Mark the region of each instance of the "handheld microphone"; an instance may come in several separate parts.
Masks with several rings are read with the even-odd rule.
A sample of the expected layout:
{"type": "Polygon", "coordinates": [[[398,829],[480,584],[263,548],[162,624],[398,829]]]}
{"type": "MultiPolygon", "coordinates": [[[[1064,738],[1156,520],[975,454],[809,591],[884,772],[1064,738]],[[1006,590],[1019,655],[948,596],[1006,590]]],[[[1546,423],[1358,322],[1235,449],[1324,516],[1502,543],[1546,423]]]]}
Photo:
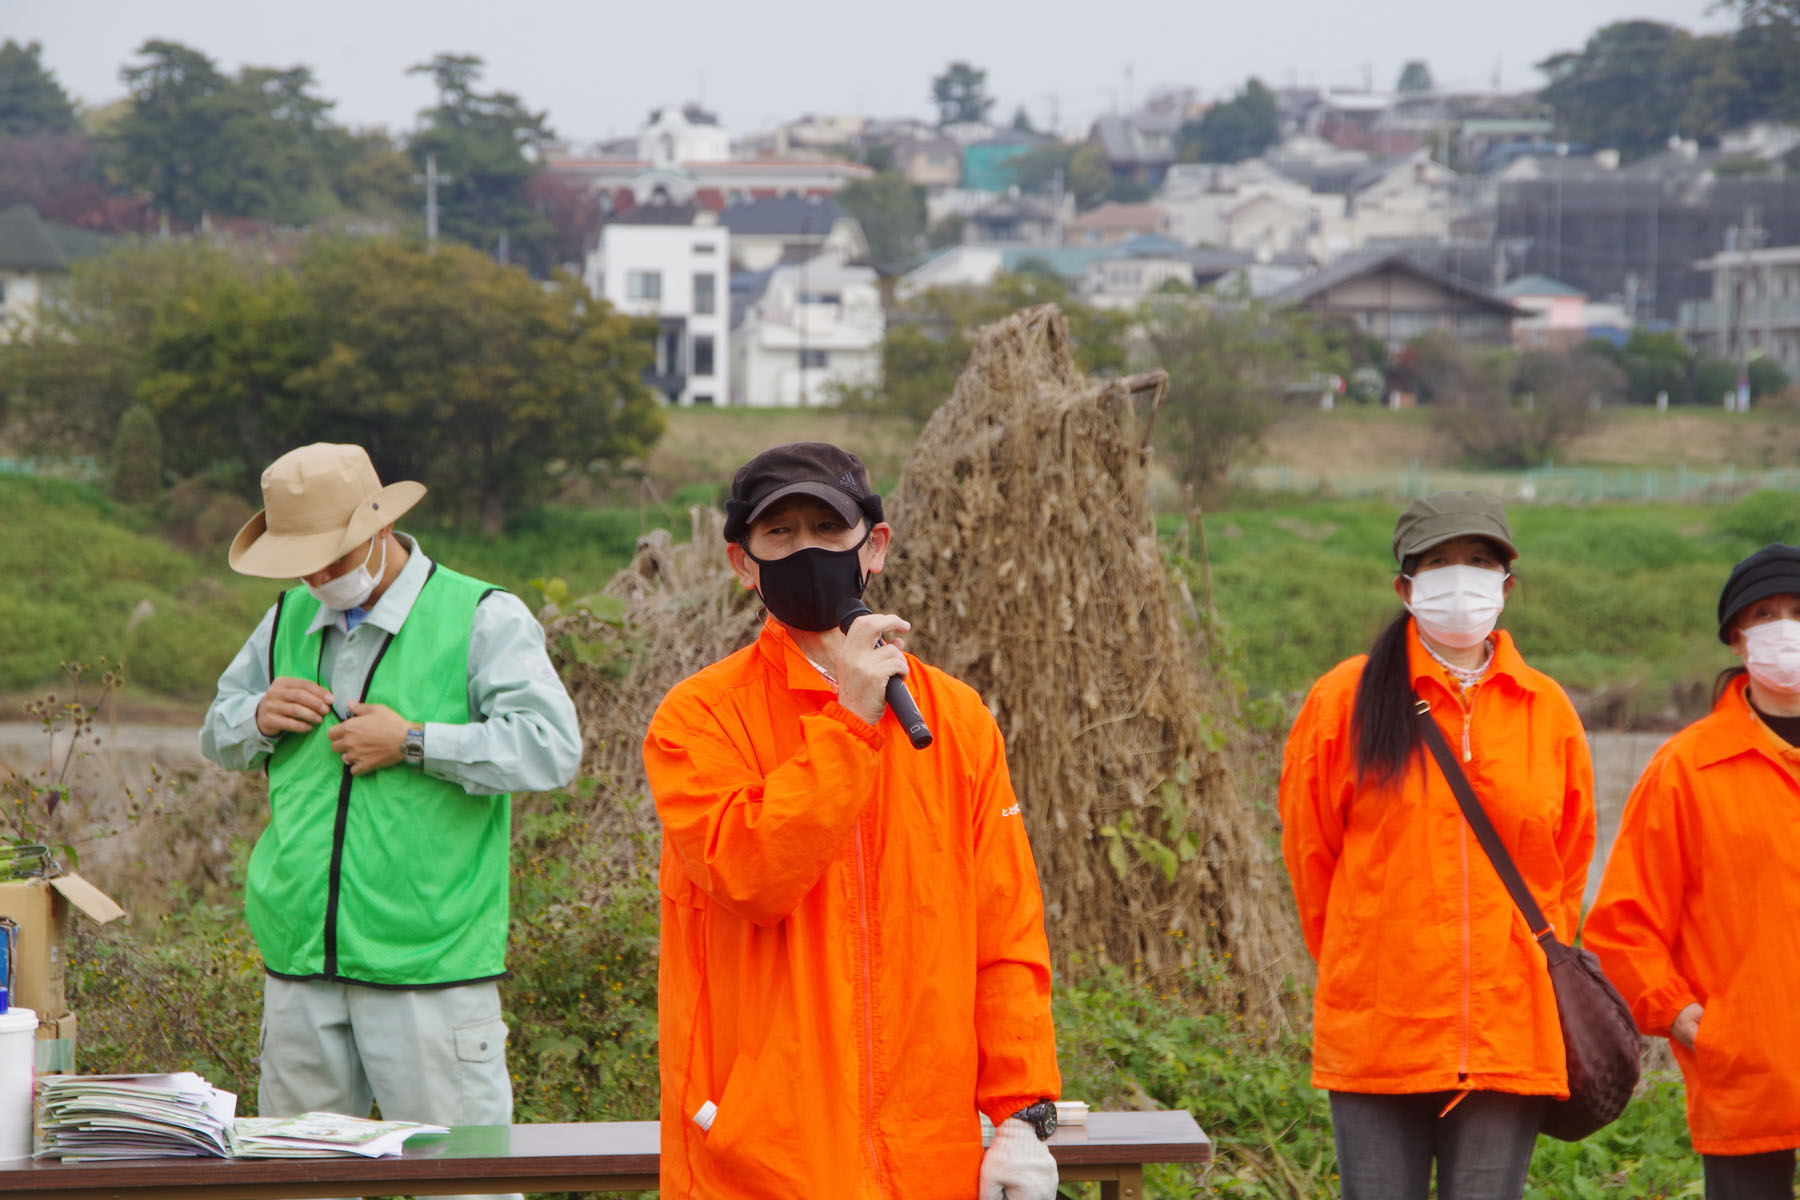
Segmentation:
{"type": "MultiPolygon", "coordinates": [[[[886,703],[905,730],[914,749],[924,749],[932,743],[933,737],[901,675],[895,674],[888,679],[885,690],[886,703]]],[[[855,620],[872,612],[861,599],[852,597],[841,603],[838,614],[840,630],[846,633],[855,620]]]]}

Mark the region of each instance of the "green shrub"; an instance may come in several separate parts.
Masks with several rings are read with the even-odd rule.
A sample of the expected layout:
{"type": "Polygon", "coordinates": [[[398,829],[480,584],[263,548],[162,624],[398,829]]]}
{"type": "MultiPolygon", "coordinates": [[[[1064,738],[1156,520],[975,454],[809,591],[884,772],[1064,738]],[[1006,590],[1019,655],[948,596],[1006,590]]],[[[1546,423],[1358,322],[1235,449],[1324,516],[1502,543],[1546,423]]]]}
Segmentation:
{"type": "Polygon", "coordinates": [[[143,404],[134,404],[122,414],[110,457],[112,475],[111,494],[114,499],[130,504],[144,503],[155,499],[162,491],[163,453],[161,436],[153,412],[143,404]]]}

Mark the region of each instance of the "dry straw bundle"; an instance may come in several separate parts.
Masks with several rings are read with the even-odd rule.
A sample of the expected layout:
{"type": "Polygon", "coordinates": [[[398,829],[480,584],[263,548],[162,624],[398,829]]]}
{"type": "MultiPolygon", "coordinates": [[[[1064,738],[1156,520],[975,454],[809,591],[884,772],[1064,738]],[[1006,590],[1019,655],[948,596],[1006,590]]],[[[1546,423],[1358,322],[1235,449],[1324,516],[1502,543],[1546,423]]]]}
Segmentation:
{"type": "Polygon", "coordinates": [[[623,617],[601,606],[576,608],[549,621],[547,633],[580,718],[584,739],[582,775],[598,782],[588,816],[589,852],[599,860],[601,885],[610,886],[655,863],[644,851],[659,835],[641,759],[642,741],[652,713],[673,684],[753,641],[763,617],[756,595],[743,590],[730,571],[724,552],[722,512],[698,507],[690,511],[692,540],[678,544],[660,528],[640,539],[634,561],[609,582],[603,594],[623,603],[623,617]]]}
{"type": "MultiPolygon", "coordinates": [[[[1282,978],[1305,962],[1264,821],[1238,792],[1204,729],[1230,723],[1230,702],[1207,675],[1192,605],[1156,546],[1148,500],[1147,429],[1166,382],[1160,372],[1093,386],[1075,370],[1062,314],[1049,307],[1028,310],[984,330],[953,395],[926,426],[887,509],[897,532],[886,572],[871,586],[871,606],[902,615],[914,625],[908,648],[978,688],[1005,732],[1014,787],[1023,800],[1059,968],[1078,955],[1111,960],[1163,980],[1204,958],[1225,966],[1216,1000],[1271,1019],[1283,1013],[1282,978]]],[[[588,737],[583,773],[599,780],[590,826],[610,883],[646,868],[644,847],[656,831],[638,751],[647,721],[668,687],[754,638],[761,605],[734,580],[723,553],[721,514],[696,508],[692,542],[676,545],[661,531],[643,540],[637,558],[605,590],[624,605],[624,619],[575,610],[551,622],[551,633],[588,737]]]]}
{"type": "Polygon", "coordinates": [[[1305,962],[1264,819],[1240,793],[1204,729],[1231,720],[1230,703],[1205,668],[1196,613],[1156,544],[1149,501],[1148,436],[1167,379],[1160,371],[1093,386],[1074,367],[1065,319],[1052,305],[1024,311],[984,330],[953,394],[923,430],[889,511],[898,535],[874,603],[914,624],[908,647],[980,690],[1002,727],[1016,791],[1023,800],[1057,959],[1096,954],[1162,978],[1206,956],[1225,967],[1223,989],[1259,1016],[1280,1013],[1282,976],[1305,962]]]}

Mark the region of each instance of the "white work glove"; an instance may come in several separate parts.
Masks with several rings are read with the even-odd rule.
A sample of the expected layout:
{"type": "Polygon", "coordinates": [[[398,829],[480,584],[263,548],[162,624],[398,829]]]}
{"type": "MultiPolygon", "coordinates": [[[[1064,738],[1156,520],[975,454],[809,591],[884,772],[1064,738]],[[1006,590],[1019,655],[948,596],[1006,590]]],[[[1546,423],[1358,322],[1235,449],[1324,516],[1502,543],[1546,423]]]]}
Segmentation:
{"type": "Polygon", "coordinates": [[[1057,1165],[1046,1143],[1039,1140],[1035,1130],[1023,1121],[1010,1117],[995,1127],[993,1138],[983,1157],[979,1175],[978,1200],[1055,1200],[1058,1181],[1057,1165]]]}

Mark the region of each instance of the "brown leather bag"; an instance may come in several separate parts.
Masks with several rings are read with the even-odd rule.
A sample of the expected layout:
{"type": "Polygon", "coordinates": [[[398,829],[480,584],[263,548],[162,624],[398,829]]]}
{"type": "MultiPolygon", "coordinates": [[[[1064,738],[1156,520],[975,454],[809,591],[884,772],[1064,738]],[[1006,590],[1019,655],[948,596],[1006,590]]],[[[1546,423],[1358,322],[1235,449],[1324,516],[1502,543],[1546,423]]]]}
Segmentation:
{"type": "Polygon", "coordinates": [[[1569,1099],[1548,1104],[1539,1131],[1561,1140],[1577,1141],[1613,1122],[1622,1112],[1633,1093],[1639,1077],[1641,1038],[1625,1001],[1605,975],[1593,953],[1561,942],[1529,891],[1423,699],[1416,703],[1426,742],[1449,783],[1470,826],[1546,955],[1565,1046],[1569,1099]]]}

